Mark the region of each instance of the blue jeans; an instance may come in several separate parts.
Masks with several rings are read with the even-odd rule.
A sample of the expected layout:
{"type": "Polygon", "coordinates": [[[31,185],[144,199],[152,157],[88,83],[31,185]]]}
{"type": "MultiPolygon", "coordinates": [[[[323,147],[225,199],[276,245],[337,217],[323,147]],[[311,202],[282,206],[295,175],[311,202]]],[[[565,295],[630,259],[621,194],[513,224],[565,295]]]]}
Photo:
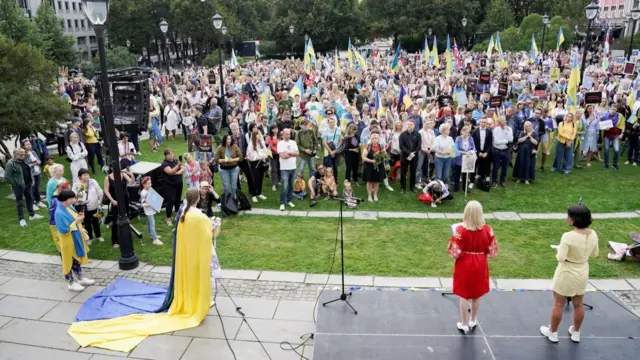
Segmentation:
{"type": "Polygon", "coordinates": [[[509,152],[508,148],[502,150],[494,147],[493,150],[493,165],[492,180],[495,185],[498,179],[498,171],[502,168],[500,175],[500,183],[503,184],[505,183],[508,169],[509,159],[509,152]]]}
{"type": "Polygon", "coordinates": [[[299,163],[298,168],[298,172],[300,172],[304,173],[304,169],[307,164],[309,168],[309,177],[311,177],[315,170],[315,159],[312,155],[309,159],[310,160],[305,160],[304,158],[300,157],[298,157],[299,163]]]}
{"type": "Polygon", "coordinates": [[[237,192],[237,186],[239,171],[240,170],[238,166],[234,167],[236,168],[230,169],[221,169],[219,170],[223,183],[223,190],[224,194],[231,194],[235,196],[237,192]]]}
{"type": "Polygon", "coordinates": [[[418,162],[416,176],[416,182],[420,183],[424,180],[423,179],[425,171],[422,169],[426,166],[426,170],[427,177],[428,179],[429,170],[430,154],[420,150],[418,153],[418,162]],[[425,159],[426,160],[426,164],[425,166],[425,159]]]}
{"type": "Polygon", "coordinates": [[[155,216],[153,215],[146,215],[148,222],[148,229],[149,235],[152,240],[156,240],[158,238],[157,234],[155,230],[155,216]]]}
{"type": "Polygon", "coordinates": [[[293,189],[294,181],[296,177],[296,170],[280,170],[280,183],[281,187],[280,196],[280,205],[283,205],[291,201],[293,196],[293,189]]]}
{"type": "Polygon", "coordinates": [[[619,154],[620,150],[620,139],[617,137],[604,137],[604,157],[605,167],[609,167],[609,155],[610,147],[613,147],[614,152],[613,161],[613,166],[618,167],[619,154]]]}
{"type": "Polygon", "coordinates": [[[452,158],[450,157],[444,158],[435,156],[435,160],[436,178],[446,183],[449,183],[452,164],[452,158]]]}
{"type": "Polygon", "coordinates": [[[573,164],[573,143],[568,147],[564,144],[557,142],[556,141],[555,159],[552,167],[552,171],[558,170],[562,170],[566,173],[570,173],[573,164]]]}

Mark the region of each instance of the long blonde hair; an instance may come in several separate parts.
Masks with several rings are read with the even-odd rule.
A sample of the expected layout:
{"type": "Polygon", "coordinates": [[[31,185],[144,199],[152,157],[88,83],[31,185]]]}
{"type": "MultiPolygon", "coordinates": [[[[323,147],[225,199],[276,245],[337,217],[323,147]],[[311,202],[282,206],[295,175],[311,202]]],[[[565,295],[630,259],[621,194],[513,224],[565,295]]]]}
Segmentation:
{"type": "Polygon", "coordinates": [[[465,207],[463,217],[463,227],[468,230],[473,231],[479,230],[485,225],[485,221],[483,215],[483,209],[481,204],[477,201],[473,200],[468,203],[465,207]]]}

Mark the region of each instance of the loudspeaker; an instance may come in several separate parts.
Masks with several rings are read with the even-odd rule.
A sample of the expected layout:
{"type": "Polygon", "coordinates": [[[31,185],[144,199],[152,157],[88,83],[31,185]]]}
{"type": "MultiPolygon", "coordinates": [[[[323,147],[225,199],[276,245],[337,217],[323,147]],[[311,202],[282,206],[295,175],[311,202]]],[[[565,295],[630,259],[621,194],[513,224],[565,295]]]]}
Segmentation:
{"type": "MultiPolygon", "coordinates": [[[[123,69],[116,69],[108,71],[109,85],[109,89],[113,104],[114,125],[118,130],[126,132],[136,132],[145,131],[148,129],[150,101],[150,96],[149,79],[151,75],[151,71],[143,68],[127,68],[123,69]]],[[[96,74],[98,80],[97,87],[97,95],[99,99],[102,99],[102,87],[100,74],[96,74]]],[[[101,114],[104,114],[104,110],[102,100],[99,103],[101,114]]]]}

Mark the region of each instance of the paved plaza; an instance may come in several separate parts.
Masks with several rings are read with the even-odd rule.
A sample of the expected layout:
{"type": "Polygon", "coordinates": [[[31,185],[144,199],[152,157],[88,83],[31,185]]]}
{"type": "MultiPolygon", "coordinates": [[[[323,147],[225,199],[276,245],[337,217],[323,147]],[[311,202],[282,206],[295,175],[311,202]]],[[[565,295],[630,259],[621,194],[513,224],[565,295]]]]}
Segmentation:
{"type": "MultiPolygon", "coordinates": [[[[120,353],[93,348],[81,348],[67,333],[67,329],[84,301],[118,277],[122,277],[147,283],[167,285],[169,276],[169,267],[142,264],[133,271],[120,271],[115,261],[92,261],[86,268],[87,276],[96,279],[97,284],[80,293],[69,292],[61,278],[59,258],[55,256],[0,250],[0,360],[16,359],[83,360],[147,359],[154,360],[182,360],[212,358],[224,360],[234,358],[228,348],[216,310],[212,308],[202,326],[169,334],[149,337],[130,353],[120,353]]],[[[246,315],[247,320],[274,360],[302,359],[293,352],[282,350],[279,343],[286,341],[299,345],[303,335],[315,332],[314,305],[320,290],[329,279],[327,289],[336,289],[340,281],[340,276],[314,274],[237,270],[224,270],[223,285],[229,293],[218,287],[218,305],[226,333],[238,359],[259,360],[268,358],[248,327],[236,311],[229,294],[246,315]]],[[[402,278],[367,276],[346,276],[346,282],[351,290],[358,291],[426,291],[451,288],[451,278],[402,278]]],[[[591,280],[590,290],[612,290],[612,294],[640,315],[640,279],[591,280]]],[[[490,279],[493,291],[547,291],[551,283],[549,279],[490,279]]],[[[308,340],[299,350],[310,359],[313,349],[313,340],[308,340]]]]}

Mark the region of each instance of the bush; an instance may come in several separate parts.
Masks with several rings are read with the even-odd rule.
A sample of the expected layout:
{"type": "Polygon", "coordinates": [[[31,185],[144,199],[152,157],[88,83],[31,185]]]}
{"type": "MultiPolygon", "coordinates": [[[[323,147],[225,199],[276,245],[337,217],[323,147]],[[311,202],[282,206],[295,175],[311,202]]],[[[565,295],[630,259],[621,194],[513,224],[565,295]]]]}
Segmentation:
{"type": "Polygon", "coordinates": [[[258,50],[261,56],[272,56],[276,54],[277,52],[276,48],[277,50],[276,42],[274,41],[263,41],[262,43],[258,45],[258,50]]]}
{"type": "Polygon", "coordinates": [[[219,62],[218,57],[218,52],[219,51],[215,50],[207,56],[203,61],[203,66],[208,67],[213,67],[218,66],[219,62]]]}

